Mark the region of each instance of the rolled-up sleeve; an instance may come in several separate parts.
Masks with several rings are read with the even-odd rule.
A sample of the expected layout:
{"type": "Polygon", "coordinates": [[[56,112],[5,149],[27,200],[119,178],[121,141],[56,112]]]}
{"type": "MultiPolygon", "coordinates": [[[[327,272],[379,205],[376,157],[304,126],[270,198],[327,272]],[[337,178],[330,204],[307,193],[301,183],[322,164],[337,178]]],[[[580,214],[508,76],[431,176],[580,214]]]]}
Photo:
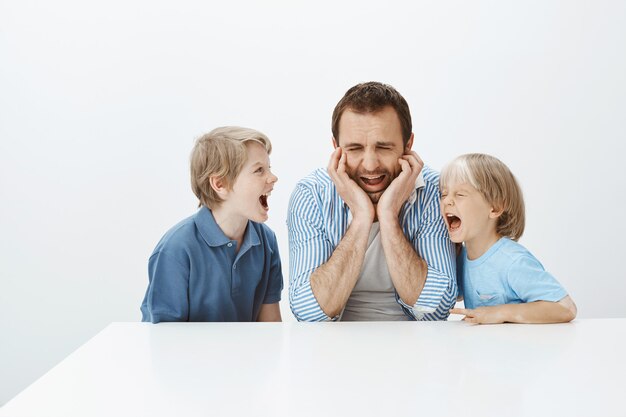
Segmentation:
{"type": "Polygon", "coordinates": [[[396,295],[399,302],[411,316],[418,320],[445,320],[449,315],[449,311],[454,305],[456,301],[457,290],[455,269],[454,244],[450,241],[444,221],[440,213],[440,206],[438,190],[434,188],[424,194],[424,206],[420,218],[414,220],[420,222],[414,233],[410,238],[411,242],[418,254],[427,263],[427,277],[423,288],[415,304],[410,306],[405,303],[396,295]]]}
{"type": "Polygon", "coordinates": [[[298,321],[326,321],[335,320],[339,317],[330,318],[322,310],[312,291],[310,280],[311,274],[321,265],[329,259],[334,249],[326,234],[324,223],[319,202],[315,199],[311,190],[300,183],[295,189],[290,199],[289,204],[287,222],[289,241],[290,271],[289,299],[291,311],[298,321]]]}

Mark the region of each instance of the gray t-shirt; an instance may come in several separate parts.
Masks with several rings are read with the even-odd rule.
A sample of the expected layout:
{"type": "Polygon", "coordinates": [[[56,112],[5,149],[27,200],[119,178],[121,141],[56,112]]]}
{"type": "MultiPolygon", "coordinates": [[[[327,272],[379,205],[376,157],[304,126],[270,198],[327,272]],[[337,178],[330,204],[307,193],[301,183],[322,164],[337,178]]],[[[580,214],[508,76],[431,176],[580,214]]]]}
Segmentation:
{"type": "Polygon", "coordinates": [[[374,222],[370,231],[366,253],[360,276],[348,300],[340,320],[345,321],[402,321],[409,320],[396,300],[394,287],[388,269],[380,237],[380,229],[379,222],[374,222]]]}

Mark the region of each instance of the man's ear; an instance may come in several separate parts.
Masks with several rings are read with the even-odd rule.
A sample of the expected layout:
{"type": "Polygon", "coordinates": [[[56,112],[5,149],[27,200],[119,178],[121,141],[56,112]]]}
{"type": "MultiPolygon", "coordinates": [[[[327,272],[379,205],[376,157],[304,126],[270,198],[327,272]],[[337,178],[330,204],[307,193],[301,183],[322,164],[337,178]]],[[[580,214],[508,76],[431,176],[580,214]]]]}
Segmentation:
{"type": "Polygon", "coordinates": [[[227,194],[228,190],[226,183],[222,177],[214,176],[210,176],[209,181],[210,185],[213,189],[220,197],[224,197],[227,194]]]}
{"type": "Polygon", "coordinates": [[[338,143],[334,136],[333,135],[332,140],[334,149],[336,149],[338,147],[338,143]]]}
{"type": "Polygon", "coordinates": [[[412,148],[413,143],[414,139],[414,133],[411,133],[411,135],[405,147],[404,151],[406,151],[403,153],[408,153],[412,148]]]}

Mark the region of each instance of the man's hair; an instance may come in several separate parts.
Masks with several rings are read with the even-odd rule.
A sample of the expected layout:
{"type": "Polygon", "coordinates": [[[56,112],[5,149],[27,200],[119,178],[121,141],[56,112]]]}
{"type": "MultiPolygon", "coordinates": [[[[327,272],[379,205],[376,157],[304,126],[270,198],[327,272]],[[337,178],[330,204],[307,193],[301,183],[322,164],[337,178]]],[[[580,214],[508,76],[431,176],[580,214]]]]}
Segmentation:
{"type": "Polygon", "coordinates": [[[402,131],[403,143],[406,147],[412,132],[412,124],[410,112],[407,102],[397,90],[389,85],[378,82],[368,82],[358,84],[348,90],[336,106],[333,112],[331,129],[334,137],[339,145],[339,124],[341,117],[345,110],[349,110],[358,113],[373,113],[384,109],[385,107],[390,106],[394,109],[399,119],[402,131]]]}
{"type": "Polygon", "coordinates": [[[199,201],[199,206],[203,205],[209,208],[214,208],[224,201],[211,186],[210,178],[215,176],[223,180],[228,189],[232,187],[247,158],[246,143],[251,141],[256,142],[264,146],[268,153],[271,153],[271,142],[267,136],[256,130],[240,127],[228,126],[217,128],[197,139],[193,148],[190,159],[191,183],[192,189],[199,201]]]}
{"type": "Polygon", "coordinates": [[[525,226],[525,209],[522,191],[516,179],[507,166],[498,159],[489,155],[477,153],[472,153],[459,156],[447,165],[442,171],[440,177],[440,185],[442,189],[449,183],[469,183],[482,194],[486,201],[496,210],[501,209],[502,213],[498,218],[496,230],[499,235],[511,238],[515,242],[522,236],[525,226]]]}

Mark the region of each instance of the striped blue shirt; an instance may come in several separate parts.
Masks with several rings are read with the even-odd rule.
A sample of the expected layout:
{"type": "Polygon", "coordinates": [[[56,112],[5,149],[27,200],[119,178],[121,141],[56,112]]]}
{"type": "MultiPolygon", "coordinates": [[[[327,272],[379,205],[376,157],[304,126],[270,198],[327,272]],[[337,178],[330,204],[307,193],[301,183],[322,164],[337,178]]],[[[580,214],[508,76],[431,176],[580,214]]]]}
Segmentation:
{"type": "MultiPolygon", "coordinates": [[[[318,169],[298,183],[290,199],[287,222],[289,237],[290,271],[289,299],[292,312],[299,321],[320,321],[337,320],[339,316],[330,318],[322,310],[311,289],[310,276],[318,267],[327,262],[345,234],[350,220],[349,208],[341,198],[325,169],[318,169]]],[[[439,173],[425,166],[422,171],[424,181],[402,207],[399,217],[404,234],[427,264],[428,270],[425,285],[415,305],[411,306],[404,303],[396,292],[396,299],[409,318],[416,320],[445,320],[456,301],[457,292],[454,249],[440,212],[439,173]]]]}

